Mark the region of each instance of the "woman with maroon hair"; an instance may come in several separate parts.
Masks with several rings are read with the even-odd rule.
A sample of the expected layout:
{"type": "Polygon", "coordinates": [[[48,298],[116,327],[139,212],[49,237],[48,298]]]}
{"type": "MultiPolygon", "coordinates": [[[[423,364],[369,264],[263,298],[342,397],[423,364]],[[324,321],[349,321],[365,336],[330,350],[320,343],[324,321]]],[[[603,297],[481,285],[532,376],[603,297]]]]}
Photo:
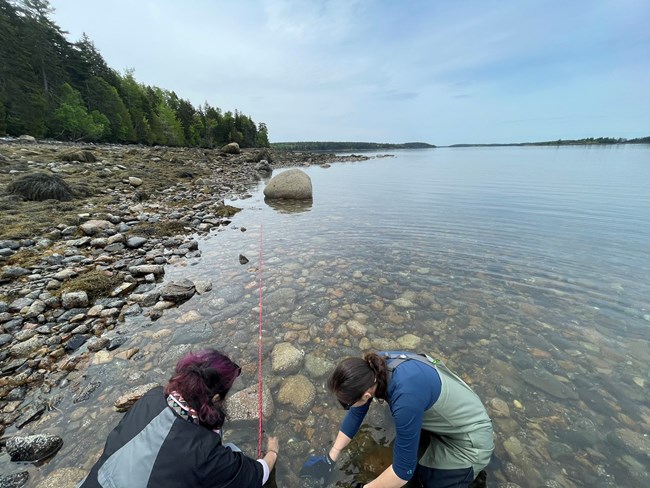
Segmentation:
{"type": "Polygon", "coordinates": [[[224,404],[225,398],[241,371],[240,367],[219,351],[210,349],[186,355],[178,362],[174,373],[165,388],[157,387],[146,393],[131,409],[109,435],[102,455],[78,488],[105,488],[232,487],[260,487],[265,484],[277,460],[279,446],[276,437],[267,438],[267,451],[263,458],[255,460],[245,455],[233,444],[223,444],[221,431],[226,415],[224,404]]]}

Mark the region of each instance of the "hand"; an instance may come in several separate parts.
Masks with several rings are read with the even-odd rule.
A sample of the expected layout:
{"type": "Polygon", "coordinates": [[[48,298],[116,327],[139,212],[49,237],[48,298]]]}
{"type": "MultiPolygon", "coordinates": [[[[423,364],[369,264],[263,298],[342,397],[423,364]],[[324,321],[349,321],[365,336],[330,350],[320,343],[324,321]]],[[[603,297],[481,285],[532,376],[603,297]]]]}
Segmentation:
{"type": "Polygon", "coordinates": [[[311,456],[303,465],[300,472],[300,476],[304,478],[310,478],[321,479],[321,477],[326,484],[331,476],[335,466],[335,461],[330,458],[329,455],[321,455],[319,456],[311,456]]]}
{"type": "Polygon", "coordinates": [[[277,437],[271,437],[271,436],[267,438],[267,446],[266,450],[267,452],[271,451],[275,451],[276,455],[279,453],[279,445],[277,437]]]}

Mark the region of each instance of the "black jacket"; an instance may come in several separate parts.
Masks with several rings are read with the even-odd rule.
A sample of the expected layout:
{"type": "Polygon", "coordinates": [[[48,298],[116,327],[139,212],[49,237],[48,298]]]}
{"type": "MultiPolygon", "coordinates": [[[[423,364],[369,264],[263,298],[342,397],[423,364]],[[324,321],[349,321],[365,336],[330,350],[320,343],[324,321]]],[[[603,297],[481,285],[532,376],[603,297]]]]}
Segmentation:
{"type": "Polygon", "coordinates": [[[134,405],[108,437],[101,457],[78,488],[182,488],[262,487],[263,468],[257,461],[223,446],[219,435],[200,425],[187,422],[167,406],[162,387],[158,387],[148,392],[134,405]]]}

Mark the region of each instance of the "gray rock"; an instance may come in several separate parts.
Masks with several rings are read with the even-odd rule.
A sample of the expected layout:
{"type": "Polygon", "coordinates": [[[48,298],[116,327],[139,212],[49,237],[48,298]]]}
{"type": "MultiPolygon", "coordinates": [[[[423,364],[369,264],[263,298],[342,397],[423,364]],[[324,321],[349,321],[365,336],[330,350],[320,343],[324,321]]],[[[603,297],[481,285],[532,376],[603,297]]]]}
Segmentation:
{"type": "Polygon", "coordinates": [[[135,277],[146,276],[144,275],[153,274],[157,276],[164,274],[164,265],[137,265],[135,266],[130,266],[128,269],[129,273],[135,277]]]}
{"type": "Polygon", "coordinates": [[[315,356],[312,354],[307,354],[305,357],[305,367],[311,378],[318,378],[323,377],[331,373],[335,366],[334,362],[330,361],[326,359],[315,356]]]}
{"type": "Polygon", "coordinates": [[[88,236],[93,236],[98,235],[108,230],[114,231],[114,225],[110,221],[106,220],[89,220],[80,226],[80,229],[88,236]]]}
{"type": "Polygon", "coordinates": [[[16,473],[8,475],[0,475],[0,488],[19,488],[24,486],[27,482],[29,478],[29,475],[27,471],[16,473]]]}
{"type": "Polygon", "coordinates": [[[39,349],[45,345],[45,339],[40,336],[35,336],[30,339],[16,344],[12,346],[9,350],[9,352],[12,357],[21,358],[28,356],[39,349]]]}
{"type": "Polygon", "coordinates": [[[280,343],[275,346],[271,353],[272,367],[273,373],[296,373],[302,366],[304,359],[304,353],[289,343],[280,343]]]}
{"type": "Polygon", "coordinates": [[[263,159],[258,162],[255,167],[255,170],[259,172],[268,173],[272,172],[272,168],[270,164],[267,160],[263,159]]]}
{"type": "Polygon", "coordinates": [[[126,246],[131,249],[136,249],[142,247],[145,243],[146,245],[147,240],[146,238],[137,236],[134,236],[129,238],[126,242],[126,246]]]}
{"type": "Polygon", "coordinates": [[[290,169],[277,175],[272,178],[264,189],[264,194],[266,198],[273,199],[310,200],[313,198],[312,193],[312,185],[310,177],[303,171],[299,169],[290,169]]]}
{"type": "Polygon", "coordinates": [[[189,280],[185,279],[177,282],[172,282],[166,285],[162,288],[160,293],[163,300],[178,303],[189,299],[195,294],[196,290],[193,282],[189,280]]]}
{"type": "Polygon", "coordinates": [[[12,337],[10,334],[0,334],[0,347],[1,347],[11,342],[13,338],[12,337]]]}
{"type": "Polygon", "coordinates": [[[9,312],[19,312],[23,308],[28,307],[32,304],[34,300],[26,297],[22,297],[15,300],[9,304],[8,309],[9,312]]]}
{"type": "Polygon", "coordinates": [[[64,348],[67,351],[73,351],[77,349],[83,345],[87,341],[88,337],[83,335],[74,335],[65,343],[64,348]]]}
{"type": "Polygon", "coordinates": [[[6,446],[7,451],[13,461],[35,462],[49,457],[58,451],[63,446],[63,440],[58,436],[47,434],[36,434],[38,435],[16,436],[7,439],[6,446]]]}
{"type": "MultiPolygon", "coordinates": [[[[235,393],[226,399],[226,404],[229,420],[235,421],[240,420],[258,420],[258,392],[257,385],[253,385],[245,389],[235,393]]],[[[268,419],[273,416],[275,407],[271,393],[266,382],[264,382],[262,388],[262,417],[268,419]]]]}
{"type": "Polygon", "coordinates": [[[228,154],[240,154],[241,151],[238,143],[233,142],[226,145],[221,148],[221,152],[228,154]]]}
{"type": "Polygon", "coordinates": [[[62,294],[62,305],[65,309],[69,309],[81,307],[85,307],[88,305],[89,301],[86,291],[77,291],[75,292],[70,292],[62,294]]]}
{"type": "Polygon", "coordinates": [[[5,267],[2,272],[1,278],[6,279],[14,279],[23,276],[31,274],[30,270],[20,267],[5,267]]]}
{"type": "Polygon", "coordinates": [[[197,293],[202,294],[206,293],[212,290],[213,286],[212,282],[207,280],[198,280],[194,282],[194,283],[197,293]]]}
{"type": "Polygon", "coordinates": [[[5,241],[0,241],[0,248],[7,248],[15,251],[19,250],[21,246],[19,242],[18,241],[10,240],[3,240],[5,241]]]}

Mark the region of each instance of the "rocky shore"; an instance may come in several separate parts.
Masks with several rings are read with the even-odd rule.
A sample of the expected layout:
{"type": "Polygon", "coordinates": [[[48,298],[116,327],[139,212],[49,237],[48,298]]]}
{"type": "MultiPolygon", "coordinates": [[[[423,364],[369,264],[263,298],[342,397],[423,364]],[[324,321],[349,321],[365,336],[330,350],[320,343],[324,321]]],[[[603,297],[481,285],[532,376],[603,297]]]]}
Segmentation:
{"type": "MultiPolygon", "coordinates": [[[[47,409],[56,408],[56,401],[48,396],[51,389],[64,383],[68,374],[95,352],[117,350],[125,340],[117,331],[126,316],[142,314],[156,320],[169,308],[211,288],[211,282],[179,281],[160,286],[166,264],[201,255],[196,237],[228,227],[231,216],[240,209],[223,204],[228,197],[245,197],[252,185],[274,168],[328,164],[369,159],[364,156],[339,157],[333,154],[289,153],[266,149],[244,150],[232,146],[216,149],[71,144],[2,139],[0,147],[0,434],[5,449],[7,438],[16,444],[15,432],[41,416],[47,409]],[[28,182],[27,197],[16,183],[26,175],[52,175],[70,191],[58,199],[28,200],[39,183],[28,182]]],[[[36,447],[21,447],[21,452],[54,452],[60,440],[52,439],[52,446],[39,437],[36,447]]],[[[22,477],[12,476],[12,480],[0,480],[0,486],[22,486],[22,477]]],[[[126,349],[119,353],[127,358],[138,352],[126,349]]]]}

